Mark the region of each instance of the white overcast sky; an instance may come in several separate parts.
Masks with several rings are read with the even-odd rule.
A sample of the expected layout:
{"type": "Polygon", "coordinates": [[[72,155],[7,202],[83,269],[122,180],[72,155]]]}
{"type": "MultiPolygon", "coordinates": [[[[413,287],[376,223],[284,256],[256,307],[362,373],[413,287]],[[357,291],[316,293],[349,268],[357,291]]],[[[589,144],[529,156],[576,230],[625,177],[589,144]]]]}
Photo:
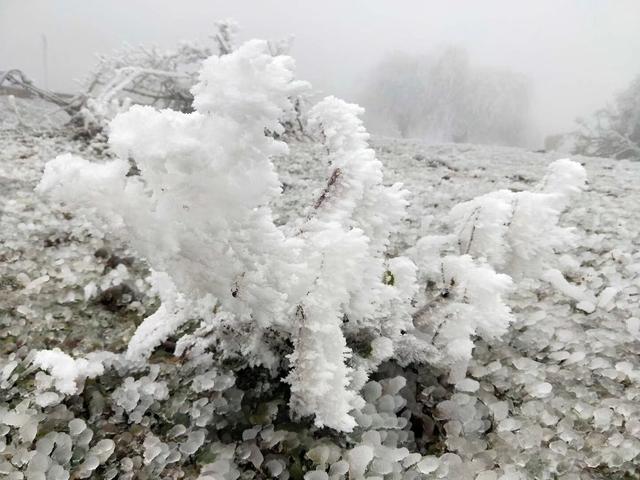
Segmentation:
{"type": "Polygon", "coordinates": [[[46,35],[49,47],[49,87],[73,91],[75,83],[92,65],[95,52],[108,52],[126,42],[172,47],[180,39],[205,39],[216,19],[232,18],[240,22],[242,39],[257,37],[271,39],[296,37],[292,54],[296,59],[300,76],[311,81],[319,91],[354,99],[368,69],[386,53],[397,51],[420,53],[449,45],[465,46],[475,64],[507,67],[529,76],[535,92],[534,110],[539,132],[544,134],[571,129],[575,116],[586,115],[603,104],[640,72],[640,0],[544,0],[540,1],[490,0],[447,1],[357,0],[252,0],[0,0],[0,70],[19,67],[37,81],[42,82],[42,35],[46,35]]]}

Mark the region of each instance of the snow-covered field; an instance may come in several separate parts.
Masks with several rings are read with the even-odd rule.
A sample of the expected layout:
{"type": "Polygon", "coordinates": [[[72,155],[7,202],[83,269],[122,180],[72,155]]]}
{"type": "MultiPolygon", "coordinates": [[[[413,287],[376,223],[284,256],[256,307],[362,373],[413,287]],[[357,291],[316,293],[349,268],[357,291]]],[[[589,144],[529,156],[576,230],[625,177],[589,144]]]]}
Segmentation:
{"type": "MultiPolygon", "coordinates": [[[[406,474],[406,478],[496,479],[501,478],[637,478],[640,452],[640,163],[574,156],[587,170],[590,186],[562,221],[575,226],[578,240],[570,256],[562,257],[563,270],[575,289],[561,293],[547,282],[528,280],[530,288],[519,290],[509,301],[517,320],[502,339],[489,344],[477,339],[468,379],[454,387],[439,380],[443,373],[426,367],[405,369],[388,364],[374,377],[383,387],[382,397],[375,381],[365,386],[371,425],[362,436],[352,435],[352,445],[371,445],[379,452],[367,471],[370,478],[382,478],[394,462],[419,463],[418,471],[406,474]],[[418,457],[398,453],[409,430],[414,433],[418,457]],[[412,404],[420,403],[421,421],[405,409],[400,397],[412,404]],[[400,373],[409,380],[401,393],[389,379],[400,373]],[[575,308],[579,301],[590,301],[594,308],[575,308]]],[[[23,416],[7,413],[33,385],[34,368],[29,366],[30,350],[59,347],[73,355],[99,350],[122,351],[141,320],[157,306],[146,279],[145,262],[111,239],[109,231],[34,193],[46,161],[68,150],[100,162],[105,154],[67,137],[62,130],[18,129],[6,121],[0,137],[0,475],[23,479],[16,472],[38,455],[45,457],[64,442],[49,433],[72,431],[75,478],[135,478],[179,478],[196,478],[203,465],[218,465],[209,478],[234,478],[228,472],[214,473],[229,453],[230,439],[216,433],[241,409],[222,372],[214,379],[224,387],[200,399],[182,394],[166,401],[155,377],[165,379],[171,392],[182,392],[170,344],[152,356],[153,372],[139,380],[149,388],[129,392],[145,405],[133,427],[121,419],[132,399],[125,389],[114,395],[116,408],[105,399],[113,389],[89,381],[83,395],[60,406],[21,405],[23,416]],[[81,437],[86,425],[65,425],[84,410],[89,411],[95,439],[81,437]],[[192,418],[194,425],[179,431],[163,423],[170,413],[192,418]],[[206,443],[192,461],[183,460],[206,443]]],[[[446,232],[443,217],[456,204],[497,189],[527,190],[539,180],[556,153],[532,153],[521,149],[468,145],[427,145],[417,141],[374,137],[372,144],[384,166],[385,183],[402,182],[411,193],[409,215],[391,250],[402,251],[427,234],[446,232]]],[[[343,440],[321,431],[297,440],[292,426],[267,420],[241,434],[236,446],[236,462],[252,462],[255,478],[278,477],[285,465],[296,464],[301,473],[288,472],[293,479],[318,465],[333,464],[333,478],[341,478],[340,448],[347,448],[343,440]],[[300,460],[281,459],[297,448],[300,460]],[[277,449],[278,441],[295,443],[277,449]]],[[[290,156],[276,160],[284,191],[275,208],[279,224],[298,216],[311,204],[326,181],[320,146],[293,143],[290,156]]],[[[45,478],[36,467],[25,478],[45,478]]],[[[236,377],[236,385],[247,385],[251,380],[236,377]]]]}

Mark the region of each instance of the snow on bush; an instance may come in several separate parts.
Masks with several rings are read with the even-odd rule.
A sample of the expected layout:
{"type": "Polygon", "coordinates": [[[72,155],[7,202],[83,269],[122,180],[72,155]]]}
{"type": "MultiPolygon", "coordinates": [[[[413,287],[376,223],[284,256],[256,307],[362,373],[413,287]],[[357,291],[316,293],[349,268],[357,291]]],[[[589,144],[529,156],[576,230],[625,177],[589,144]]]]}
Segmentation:
{"type": "MultiPolygon", "coordinates": [[[[369,369],[388,356],[375,358],[373,365],[357,365],[363,363],[357,356],[353,359],[358,369],[356,376],[342,362],[334,367],[336,359],[345,360],[353,355],[347,348],[342,330],[356,334],[364,330],[372,330],[376,339],[393,338],[411,323],[411,316],[401,308],[394,312],[394,299],[402,298],[402,291],[385,280],[385,275],[394,276],[384,255],[391,234],[397,230],[405,211],[407,192],[401,189],[401,185],[383,186],[381,164],[366,143],[368,136],[358,116],[362,109],[329,96],[310,111],[310,125],[319,129],[328,153],[329,181],[310,211],[309,218],[300,227],[299,237],[304,244],[303,255],[314,274],[297,307],[299,329],[294,335],[295,349],[290,359],[294,369],[288,378],[292,385],[292,407],[301,414],[316,414],[317,424],[351,431],[356,424],[348,412],[362,403],[355,393],[366,380],[369,369]],[[335,395],[346,387],[350,392],[348,396],[335,395]]],[[[409,289],[413,290],[412,266],[408,260],[396,257],[395,262],[409,262],[409,289]]],[[[404,272],[398,271],[399,280],[404,272]]]]}
{"type": "MultiPolygon", "coordinates": [[[[264,135],[265,125],[276,130],[279,113],[289,106],[288,97],[303,89],[305,84],[292,80],[290,59],[271,57],[264,42],[252,42],[232,56],[213,57],[205,63],[200,77],[202,86],[211,85],[211,89],[196,97],[196,105],[200,110],[188,115],[169,110],[159,111],[138,105],[116,118],[111,126],[110,144],[120,158],[103,165],[92,165],[79,158],[59,157],[47,165],[43,179],[38,188],[71,205],[93,205],[101,216],[158,272],[153,278],[165,306],[150,322],[166,323],[168,317],[188,318],[181,313],[183,303],[219,303],[221,308],[237,315],[240,322],[255,321],[263,327],[282,320],[287,290],[292,288],[295,264],[283,271],[276,263],[293,264],[289,257],[296,247],[296,240],[288,241],[273,223],[268,202],[281,188],[269,157],[286,152],[286,145],[264,135]],[[244,90],[228,83],[235,77],[251,76],[244,90]],[[140,170],[141,176],[127,176],[130,155],[140,170]],[[220,85],[220,76],[227,81],[220,85]],[[207,294],[216,297],[208,301],[207,294]]],[[[154,335],[158,344],[163,338],[154,335]]],[[[151,343],[148,334],[143,340],[151,343]]]]}
{"type": "MultiPolygon", "coordinates": [[[[472,336],[478,335],[488,341],[504,334],[513,318],[506,300],[509,293],[514,288],[513,281],[525,278],[544,279],[566,294],[572,289],[580,291],[579,287],[570,285],[556,268],[556,253],[568,247],[574,239],[571,229],[560,225],[560,217],[575,195],[586,187],[586,174],[582,165],[563,158],[549,165],[547,174],[535,191],[518,191],[502,190],[485,194],[455,206],[450,213],[449,220],[453,234],[441,236],[426,236],[418,241],[412,253],[428,286],[435,286],[426,303],[414,316],[419,324],[427,323],[424,328],[418,330],[414,338],[401,339],[404,362],[419,360],[451,365],[450,379],[454,384],[464,378],[473,348],[472,336]],[[565,284],[558,283],[557,274],[565,284]],[[432,344],[438,347],[434,352],[432,344]]],[[[594,311],[584,297],[569,293],[585,311],[594,311]]]]}
{"type": "MultiPolygon", "coordinates": [[[[62,155],[48,163],[37,191],[108,224],[111,234],[125,242],[150,264],[151,282],[161,301],[160,307],[140,324],[122,355],[98,353],[76,360],[56,349],[38,352],[35,365],[50,372],[54,380],[39,382],[40,397],[54,389],[69,396],[81,392],[83,380],[102,374],[125,378],[112,394],[117,416],[138,424],[155,402],[167,402],[176,414],[183,406],[179,396],[212,392],[214,401],[204,397],[187,404],[192,426],[178,448],[166,439],[184,435],[187,429],[177,423],[168,438],[149,433],[144,441],[144,469],[157,475],[168,465],[196,453],[205,442],[204,427],[227,428],[239,412],[243,391],[233,385],[242,378],[223,371],[237,361],[245,368],[263,367],[274,381],[266,380],[261,393],[287,388],[288,416],[299,423],[312,416],[315,426],[351,433],[349,452],[318,445],[306,453],[319,467],[304,478],[327,478],[326,467],[332,478],[364,478],[366,471],[379,476],[457,472],[461,468],[457,455],[439,459],[409,452],[408,419],[400,414],[408,403],[399,393],[408,383],[401,375],[380,382],[368,380],[383,361],[445,368],[457,389],[475,392],[479,382],[465,378],[477,336],[489,343],[504,334],[513,320],[507,297],[518,284],[509,276],[535,275],[552,266],[555,250],[566,244],[569,232],[559,225],[560,215],[585,182],[584,168],[567,160],[554,162],[537,192],[496,191],[462,204],[452,210],[450,234],[424,237],[404,255],[392,255],[389,248],[405,217],[410,194],[399,185],[384,185],[382,169],[359,117],[363,109],[329,96],[310,110],[308,124],[322,145],[327,164],[326,183],[303,217],[277,227],[270,204],[282,193],[273,158],[287,154],[287,145],[268,132],[282,132],[281,118],[295,108],[295,98],[309,86],[295,78],[292,58],[272,54],[267,43],[254,39],[225,56],[206,59],[193,90],[195,112],[188,114],[137,105],[112,120],[109,143],[118,158],[97,164],[72,155],[62,155]],[[152,367],[148,377],[133,378],[148,367],[149,356],[170,337],[178,338],[174,354],[182,363],[191,386],[173,399],[171,389],[152,367]],[[130,171],[130,160],[139,168],[139,175],[130,171]]],[[[261,452],[284,440],[280,431],[256,434],[259,430],[242,432],[242,459],[258,468],[264,460],[261,452]]],[[[227,444],[207,443],[216,460],[202,468],[201,478],[238,478],[234,457],[227,444]]],[[[273,458],[264,464],[274,477],[292,466],[273,458]]],[[[278,407],[268,402],[258,422],[275,422],[278,407]]],[[[104,457],[98,453],[85,459],[87,473],[97,469],[104,457]]],[[[461,414],[454,407],[443,416],[461,414]]]]}
{"type": "MultiPolygon", "coordinates": [[[[119,158],[98,166],[66,154],[48,163],[38,190],[76,208],[91,207],[151,265],[163,305],[146,319],[133,336],[125,357],[131,361],[144,361],[158,345],[193,316],[207,317],[207,335],[217,335],[216,330],[246,335],[243,346],[221,350],[222,357],[237,354],[273,369],[281,360],[265,337],[268,329],[293,342],[294,349],[290,356],[291,407],[298,415],[315,415],[317,424],[350,431],[356,424],[349,412],[363,404],[357,393],[373,367],[393,354],[388,346],[378,358],[362,359],[347,347],[345,334],[394,341],[413,330],[410,302],[418,290],[414,266],[408,258],[385,258],[390,236],[397,231],[405,213],[408,193],[399,185],[383,186],[381,164],[367,144],[368,136],[359,118],[361,109],[330,96],[310,110],[309,124],[319,132],[328,153],[328,183],[293,235],[274,225],[269,203],[281,191],[271,158],[286,153],[287,145],[264,134],[265,130],[281,132],[280,117],[292,108],[291,100],[308,86],[294,78],[291,58],[271,55],[266,42],[252,40],[230,55],[210,57],[204,64],[194,90],[194,114],[135,106],[112,121],[110,143],[119,158]],[[136,162],[141,175],[127,176],[130,158],[136,162]]],[[[511,287],[511,278],[492,269],[517,274],[536,268],[566,240],[566,230],[556,226],[567,194],[580,190],[585,180],[583,167],[566,160],[553,163],[540,193],[499,191],[460,205],[451,212],[461,256],[445,256],[439,264],[442,286],[453,298],[443,303],[435,317],[442,318],[432,342],[457,371],[452,378],[463,379],[473,346],[472,335],[493,338],[504,333],[512,318],[503,297],[511,287]]]]}
{"type": "Polygon", "coordinates": [[[580,192],[586,185],[586,175],[584,169],[578,164],[566,159],[554,161],[549,167],[547,175],[536,190],[515,192],[507,190],[492,192],[456,206],[451,213],[451,223],[457,234],[457,241],[461,254],[470,254],[476,258],[483,258],[495,269],[516,277],[540,275],[545,267],[551,266],[556,252],[571,244],[574,239],[569,228],[563,227],[559,224],[559,218],[571,200],[571,195],[580,192]]]}

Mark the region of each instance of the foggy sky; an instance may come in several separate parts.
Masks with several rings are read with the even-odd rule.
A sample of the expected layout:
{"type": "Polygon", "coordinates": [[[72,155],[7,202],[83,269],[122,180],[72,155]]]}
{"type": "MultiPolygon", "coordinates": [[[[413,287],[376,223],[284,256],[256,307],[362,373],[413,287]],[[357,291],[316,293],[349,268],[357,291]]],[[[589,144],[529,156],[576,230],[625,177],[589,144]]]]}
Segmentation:
{"type": "Polygon", "coordinates": [[[576,116],[586,116],[606,102],[640,72],[640,0],[504,1],[334,0],[311,1],[301,0],[173,0],[0,0],[0,69],[21,68],[39,84],[43,84],[42,35],[46,35],[48,43],[49,87],[65,91],[76,90],[74,79],[82,78],[94,61],[94,52],[107,52],[121,46],[123,42],[171,47],[180,39],[206,39],[215,20],[232,18],[240,23],[240,39],[255,38],[280,39],[293,35],[295,39],[292,55],[296,58],[300,77],[312,82],[316,90],[353,100],[357,97],[368,70],[388,52],[425,53],[444,46],[452,45],[466,47],[474,64],[510,68],[531,78],[534,91],[533,112],[540,136],[571,129],[576,116]]]}

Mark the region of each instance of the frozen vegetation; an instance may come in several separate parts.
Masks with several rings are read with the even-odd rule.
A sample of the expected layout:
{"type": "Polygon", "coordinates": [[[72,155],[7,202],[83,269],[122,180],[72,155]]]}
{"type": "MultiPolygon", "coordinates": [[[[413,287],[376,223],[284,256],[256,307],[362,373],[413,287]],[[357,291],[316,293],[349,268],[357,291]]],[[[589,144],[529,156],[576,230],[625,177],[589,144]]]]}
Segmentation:
{"type": "Polygon", "coordinates": [[[0,475],[13,480],[85,478],[128,479],[420,479],[633,478],[640,462],[640,329],[639,191],[640,171],[637,163],[579,156],[569,160],[507,148],[466,145],[427,146],[415,141],[368,137],[360,119],[361,108],[327,96],[304,114],[307,141],[285,141],[283,119],[300,114],[295,101],[311,87],[296,78],[293,59],[276,53],[266,42],[250,41],[229,54],[205,59],[193,90],[193,114],[136,105],[117,115],[109,126],[109,145],[71,138],[66,128],[27,128],[29,113],[45,107],[30,101],[0,98],[0,180],[2,208],[0,225],[0,475]]]}

